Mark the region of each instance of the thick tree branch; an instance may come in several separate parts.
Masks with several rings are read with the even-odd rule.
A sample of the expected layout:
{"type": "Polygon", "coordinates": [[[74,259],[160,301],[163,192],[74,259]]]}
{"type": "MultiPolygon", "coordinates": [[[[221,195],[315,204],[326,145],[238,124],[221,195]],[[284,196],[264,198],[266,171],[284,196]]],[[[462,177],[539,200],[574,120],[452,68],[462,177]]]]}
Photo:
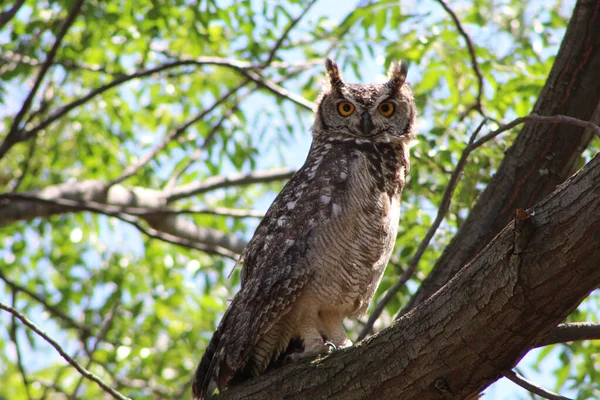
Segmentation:
{"type": "Polygon", "coordinates": [[[151,237],[172,243],[235,259],[247,244],[245,240],[212,228],[198,226],[191,221],[184,218],[185,214],[202,213],[240,217],[260,217],[262,213],[200,208],[193,208],[178,210],[167,208],[168,202],[178,200],[214,190],[257,183],[266,183],[288,179],[294,174],[293,170],[281,170],[262,171],[225,177],[216,177],[197,183],[162,191],[137,187],[127,188],[120,185],[112,186],[108,191],[104,190],[106,183],[99,181],[89,181],[60,184],[24,193],[12,193],[0,195],[0,226],[19,221],[78,211],[90,211],[118,218],[137,227],[141,232],[151,237]],[[147,222],[151,227],[144,227],[139,218],[147,222]]]}
{"type": "MultiPolygon", "coordinates": [[[[526,124],[505,156],[496,174],[470,212],[468,217],[436,263],[432,271],[424,281],[405,309],[407,311],[424,301],[445,284],[465,265],[492,240],[513,217],[515,209],[530,207],[553,190],[570,175],[581,154],[593,136],[589,129],[577,128],[564,124],[526,124]]],[[[600,116],[600,80],[597,75],[600,68],[600,2],[593,0],[579,0],[574,11],[552,70],[533,110],[536,115],[563,115],[598,124],[600,116]]]]}
{"type": "Polygon", "coordinates": [[[79,211],[88,211],[113,217],[132,225],[147,236],[170,243],[202,251],[208,254],[217,255],[236,260],[238,253],[242,251],[245,243],[216,230],[197,226],[191,221],[180,220],[175,217],[158,218],[154,216],[149,216],[145,218],[151,227],[146,227],[134,216],[118,211],[114,207],[89,200],[83,201],[77,201],[61,198],[48,199],[43,197],[28,195],[9,194],[0,195],[0,199],[20,198],[22,200],[45,204],[53,209],[52,214],[79,211]],[[232,250],[218,245],[225,242],[232,250]]]}
{"type": "Polygon", "coordinates": [[[24,315],[12,307],[0,302],[0,308],[8,312],[17,318],[26,326],[47,342],[71,365],[83,376],[99,385],[102,390],[111,395],[113,398],[121,400],[131,400],[109,386],[100,378],[80,365],[77,361],[70,357],[60,345],[43,331],[24,315]]]}
{"type": "Polygon", "coordinates": [[[600,285],[600,270],[596,262],[600,259],[600,168],[600,154],[579,172],[527,213],[523,222],[529,231],[528,241],[515,241],[515,229],[524,230],[522,224],[511,223],[466,267],[432,297],[394,323],[391,327],[348,349],[335,352],[318,360],[290,365],[224,391],[220,399],[249,399],[258,394],[263,398],[299,399],[304,398],[352,399],[374,398],[383,399],[424,400],[446,398],[470,398],[501,377],[502,372],[513,367],[536,342],[573,311],[590,292],[600,285]]]}

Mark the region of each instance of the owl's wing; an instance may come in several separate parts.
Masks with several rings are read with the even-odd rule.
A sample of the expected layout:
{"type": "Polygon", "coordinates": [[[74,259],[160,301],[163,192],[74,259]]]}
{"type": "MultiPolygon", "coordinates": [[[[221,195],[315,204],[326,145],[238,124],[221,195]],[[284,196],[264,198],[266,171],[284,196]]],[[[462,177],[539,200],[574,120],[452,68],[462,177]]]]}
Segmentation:
{"type": "Polygon", "coordinates": [[[206,392],[210,386],[224,387],[234,374],[245,365],[252,349],[262,334],[266,332],[284,315],[289,312],[295,301],[302,293],[315,271],[309,262],[314,234],[329,222],[334,205],[331,199],[337,197],[344,189],[349,172],[348,167],[349,150],[343,146],[335,147],[324,145],[312,148],[305,164],[284,187],[259,225],[242,258],[242,288],[232,301],[207,349],[195,376],[194,393],[206,392]]]}

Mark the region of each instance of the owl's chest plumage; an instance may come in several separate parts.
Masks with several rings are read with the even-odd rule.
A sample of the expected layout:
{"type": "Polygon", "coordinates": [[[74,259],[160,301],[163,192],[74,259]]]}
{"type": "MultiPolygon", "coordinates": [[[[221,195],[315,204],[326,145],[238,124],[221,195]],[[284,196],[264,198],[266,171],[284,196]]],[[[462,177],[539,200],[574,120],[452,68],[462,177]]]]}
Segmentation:
{"type": "Polygon", "coordinates": [[[357,316],[364,313],[380,281],[391,254],[396,236],[400,212],[400,196],[407,167],[403,149],[390,144],[376,145],[366,141],[360,142],[353,141],[339,144],[334,158],[323,146],[323,159],[315,170],[324,182],[314,184],[314,189],[319,191],[318,195],[310,196],[313,201],[319,201],[319,213],[312,218],[316,230],[312,236],[310,257],[306,261],[315,272],[314,277],[305,291],[319,300],[325,307],[338,309],[343,316],[357,316]]]}

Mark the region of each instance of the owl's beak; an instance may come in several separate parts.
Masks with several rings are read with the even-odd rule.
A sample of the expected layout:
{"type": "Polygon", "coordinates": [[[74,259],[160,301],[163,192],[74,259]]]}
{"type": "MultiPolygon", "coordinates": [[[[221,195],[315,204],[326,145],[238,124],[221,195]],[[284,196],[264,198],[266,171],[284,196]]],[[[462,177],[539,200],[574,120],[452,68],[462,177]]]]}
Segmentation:
{"type": "Polygon", "coordinates": [[[362,134],[366,136],[370,136],[373,129],[373,127],[370,115],[368,111],[366,111],[362,114],[360,122],[362,134]]]}

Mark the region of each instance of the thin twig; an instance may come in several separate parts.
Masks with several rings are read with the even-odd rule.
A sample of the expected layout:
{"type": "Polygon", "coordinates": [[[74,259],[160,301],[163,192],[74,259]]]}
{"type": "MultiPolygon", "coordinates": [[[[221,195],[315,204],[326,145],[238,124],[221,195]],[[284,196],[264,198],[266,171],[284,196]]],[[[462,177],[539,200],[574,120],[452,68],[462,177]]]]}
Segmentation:
{"type": "Polygon", "coordinates": [[[62,26],[51,49],[47,55],[46,59],[39,72],[32,88],[25,100],[20,110],[15,117],[7,136],[0,146],[0,160],[12,146],[20,141],[26,140],[21,132],[19,125],[30,108],[34,98],[44,78],[52,64],[58,50],[67,32],[74,22],[80,10],[84,0],[77,0],[62,26]]]}
{"type": "Polygon", "coordinates": [[[16,317],[24,324],[47,342],[70,364],[82,375],[88,379],[98,384],[102,390],[114,397],[113,398],[121,400],[131,400],[106,384],[101,378],[84,368],[76,361],[68,355],[65,351],[55,340],[50,337],[29,319],[24,315],[12,307],[0,301],[0,308],[8,312],[16,317]]]}
{"type": "MultiPolygon", "coordinates": [[[[478,85],[478,90],[475,104],[470,109],[476,109],[485,117],[482,105],[483,89],[483,77],[476,58],[475,51],[472,41],[466,32],[457,16],[451,8],[442,0],[437,0],[440,4],[451,17],[457,29],[466,42],[471,61],[471,65],[477,79],[478,85]]],[[[466,115],[468,112],[462,113],[466,115]]]]}
{"type": "MultiPolygon", "coordinates": [[[[17,366],[22,378],[22,381],[26,391],[27,399],[31,400],[32,398],[30,388],[30,383],[25,369],[22,360],[21,349],[18,340],[17,325],[16,316],[12,315],[10,328],[9,333],[10,338],[15,346],[15,350],[17,358],[17,366]]],[[[13,289],[11,299],[11,304],[13,308],[16,307],[17,291],[13,289]]]]}
{"type": "Polygon", "coordinates": [[[284,41],[288,36],[291,31],[298,23],[307,13],[310,9],[316,2],[316,0],[310,0],[304,9],[296,18],[292,19],[269,53],[268,57],[264,64],[265,66],[269,66],[273,61],[276,55],[276,53],[282,45],[284,41]]]}
{"type": "Polygon", "coordinates": [[[243,95],[239,96],[231,106],[231,108],[227,109],[216,124],[211,129],[200,146],[195,149],[194,152],[187,161],[185,165],[182,166],[180,170],[174,173],[168,181],[165,187],[167,190],[171,190],[176,185],[177,181],[200,157],[216,135],[223,124],[236,110],[239,105],[244,98],[254,92],[254,90],[249,90],[243,95]]]}
{"type": "Polygon", "coordinates": [[[17,191],[27,174],[29,170],[31,162],[33,158],[35,151],[37,147],[37,140],[31,140],[29,144],[28,152],[24,161],[23,160],[23,165],[20,172],[20,175],[13,181],[8,190],[12,192],[17,191]]]}
{"type": "Polygon", "coordinates": [[[211,65],[222,66],[240,70],[251,67],[251,63],[214,57],[204,57],[196,60],[178,60],[162,64],[156,67],[140,70],[130,74],[120,76],[108,83],[90,91],[88,94],[69,103],[61,107],[47,118],[32,129],[24,133],[25,138],[22,140],[27,140],[41,130],[45,128],[58,119],[62,117],[75,108],[89,101],[95,97],[111,89],[134,79],[150,76],[173,68],[185,66],[204,66],[211,65]]]}
{"type": "MultiPolygon", "coordinates": [[[[219,120],[208,133],[200,146],[196,148],[186,163],[179,171],[173,173],[165,186],[168,191],[175,186],[178,179],[200,158],[203,153],[203,150],[208,147],[218,132],[225,121],[230,118],[245,98],[254,93],[256,89],[250,89],[237,97],[231,107],[227,109],[219,120]]],[[[287,80],[305,70],[309,66],[305,65],[302,65],[290,73],[273,81],[277,84],[283,81],[287,80]]]]}
{"type": "Polygon", "coordinates": [[[303,97],[299,95],[290,92],[283,87],[251,70],[242,70],[241,73],[256,83],[260,86],[270,91],[280,98],[284,99],[289,100],[306,109],[310,111],[314,110],[315,104],[307,100],[303,97]]]}
{"type": "Polygon", "coordinates": [[[485,118],[472,134],[465,148],[462,153],[457,165],[452,174],[443,196],[435,219],[424,238],[420,243],[418,249],[405,270],[396,284],[391,288],[387,292],[379,302],[361,330],[357,340],[361,340],[365,338],[387,305],[397,293],[414,274],[422,256],[428,247],[431,240],[444,219],[449,209],[453,195],[467,162],[468,157],[473,150],[472,146],[476,138],[486,121],[485,118]]]}
{"type": "Polygon", "coordinates": [[[483,136],[473,144],[473,148],[477,148],[493,139],[500,134],[520,124],[531,121],[556,124],[568,124],[592,130],[600,138],[600,126],[597,125],[591,122],[572,117],[560,115],[550,116],[540,116],[534,113],[523,117],[521,117],[516,119],[483,136]]]}
{"type": "Polygon", "coordinates": [[[50,304],[38,294],[25,287],[18,284],[9,279],[1,270],[0,272],[0,279],[14,291],[21,292],[26,294],[44,307],[47,312],[63,321],[73,328],[79,331],[82,336],[89,337],[91,334],[91,329],[87,326],[80,323],[68,315],[61,309],[50,304]]]}
{"type": "MultiPolygon", "coordinates": [[[[191,125],[203,119],[206,115],[212,111],[245,85],[251,80],[261,86],[265,87],[280,96],[286,97],[299,104],[312,110],[314,105],[302,97],[292,94],[275,82],[268,80],[249,70],[250,69],[239,68],[240,72],[248,78],[245,81],[228,92],[217,101],[212,106],[166,136],[164,140],[151,152],[141,159],[138,163],[127,168],[125,172],[118,178],[108,183],[107,189],[111,186],[121,182],[132,175],[149,161],[169,143],[175,139],[191,125]]],[[[293,19],[284,31],[269,54],[267,61],[263,64],[263,68],[269,66],[273,61],[277,51],[280,47],[291,31],[317,0],[312,0],[297,17],[293,19]]],[[[210,135],[204,143],[209,143],[210,135]]],[[[220,124],[224,119],[222,117],[220,124]]]]}
{"type": "Polygon", "coordinates": [[[155,148],[139,160],[138,162],[127,167],[123,173],[118,177],[110,181],[106,185],[105,190],[107,190],[114,185],[120,183],[134,174],[152,159],[172,141],[176,139],[188,129],[192,125],[202,120],[211,112],[249,82],[248,78],[230,90],[213,103],[214,104],[173,130],[168,134],[164,138],[155,148]]]}
{"type": "Polygon", "coordinates": [[[568,398],[561,396],[533,383],[525,378],[519,374],[511,370],[503,371],[503,374],[505,377],[519,386],[543,398],[551,400],[572,400],[568,398]]]}
{"type": "MultiPolygon", "coordinates": [[[[117,299],[100,330],[98,334],[96,335],[94,344],[92,348],[88,353],[89,360],[88,361],[85,368],[89,369],[94,361],[93,359],[93,355],[98,348],[100,344],[106,336],[110,328],[119,308],[121,304],[119,300],[117,299]]],[[[84,380],[84,376],[81,376],[72,392],[69,398],[75,400],[77,399],[77,393],[84,380]]],[[[85,340],[83,343],[85,344],[85,340]]]]}
{"type": "Polygon", "coordinates": [[[275,181],[290,179],[294,174],[296,170],[286,169],[275,169],[267,171],[256,171],[245,174],[237,174],[229,176],[218,176],[209,178],[201,182],[191,184],[177,187],[168,192],[166,198],[168,203],[173,202],[188,197],[223,188],[259,183],[267,183],[275,181]]]}

